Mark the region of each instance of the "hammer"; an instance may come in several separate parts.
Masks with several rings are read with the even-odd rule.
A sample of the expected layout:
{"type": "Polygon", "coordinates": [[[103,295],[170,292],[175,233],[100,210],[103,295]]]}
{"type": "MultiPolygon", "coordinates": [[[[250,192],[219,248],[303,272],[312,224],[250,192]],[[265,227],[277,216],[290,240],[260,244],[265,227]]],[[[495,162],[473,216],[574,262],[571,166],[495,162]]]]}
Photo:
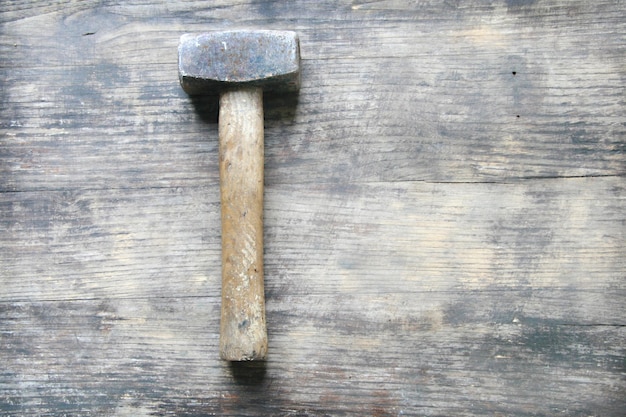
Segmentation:
{"type": "Polygon", "coordinates": [[[300,84],[300,62],[299,39],[294,31],[244,31],[211,32],[198,35],[186,34],[181,37],[178,50],[180,83],[185,92],[191,95],[219,93],[219,113],[218,122],[222,239],[222,285],[220,339],[220,357],[225,360],[238,361],[265,359],[267,354],[263,259],[264,116],[263,111],[263,91],[286,92],[297,92],[300,84]]]}

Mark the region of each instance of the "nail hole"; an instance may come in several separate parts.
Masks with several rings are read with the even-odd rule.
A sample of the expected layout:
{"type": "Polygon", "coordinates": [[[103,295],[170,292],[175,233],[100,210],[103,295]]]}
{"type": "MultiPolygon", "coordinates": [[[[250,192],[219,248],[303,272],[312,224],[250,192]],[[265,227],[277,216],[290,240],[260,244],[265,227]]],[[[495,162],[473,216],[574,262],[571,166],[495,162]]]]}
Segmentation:
{"type": "Polygon", "coordinates": [[[518,73],[516,71],[512,71],[512,75],[514,76],[518,73]]]}

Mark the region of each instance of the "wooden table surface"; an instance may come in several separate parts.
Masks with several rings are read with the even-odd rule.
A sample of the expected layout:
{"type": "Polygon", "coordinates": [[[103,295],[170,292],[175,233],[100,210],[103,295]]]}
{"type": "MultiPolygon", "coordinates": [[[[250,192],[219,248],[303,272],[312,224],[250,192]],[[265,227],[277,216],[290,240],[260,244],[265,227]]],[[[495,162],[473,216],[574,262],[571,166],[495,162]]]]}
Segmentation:
{"type": "Polygon", "coordinates": [[[626,6],[622,0],[389,1],[239,1],[183,2],[135,0],[70,2],[4,1],[0,10],[0,410],[2,416],[596,416],[625,416],[626,403],[626,6]],[[242,28],[290,29],[300,34],[303,65],[302,88],[298,96],[266,96],[265,271],[270,352],[268,362],[232,365],[218,358],[220,273],[219,190],[215,99],[190,99],[179,86],[176,47],[182,33],[242,28]]]}

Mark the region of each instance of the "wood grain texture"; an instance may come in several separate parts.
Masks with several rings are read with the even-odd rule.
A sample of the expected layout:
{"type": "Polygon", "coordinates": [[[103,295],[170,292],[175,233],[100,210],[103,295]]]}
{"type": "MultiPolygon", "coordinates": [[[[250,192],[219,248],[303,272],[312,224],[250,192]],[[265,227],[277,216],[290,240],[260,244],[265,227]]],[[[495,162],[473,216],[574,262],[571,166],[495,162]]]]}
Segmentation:
{"type": "Polygon", "coordinates": [[[4,2],[0,14],[0,416],[198,416],[203,415],[272,416],[505,416],[622,416],[626,405],[626,124],[624,119],[626,31],[623,3],[617,0],[446,2],[419,1],[151,2],[4,2]],[[219,341],[221,245],[217,99],[190,100],[178,85],[176,48],[181,33],[237,28],[288,29],[299,32],[303,62],[302,87],[298,96],[265,96],[265,282],[270,355],[265,363],[238,366],[219,361],[219,341]]]}
{"type": "Polygon", "coordinates": [[[263,270],[263,251],[264,141],[263,90],[259,87],[243,87],[220,93],[219,117],[220,193],[222,249],[222,286],[220,340],[220,355],[222,359],[234,361],[251,360],[262,360],[266,358],[268,348],[266,324],[263,270]]]}

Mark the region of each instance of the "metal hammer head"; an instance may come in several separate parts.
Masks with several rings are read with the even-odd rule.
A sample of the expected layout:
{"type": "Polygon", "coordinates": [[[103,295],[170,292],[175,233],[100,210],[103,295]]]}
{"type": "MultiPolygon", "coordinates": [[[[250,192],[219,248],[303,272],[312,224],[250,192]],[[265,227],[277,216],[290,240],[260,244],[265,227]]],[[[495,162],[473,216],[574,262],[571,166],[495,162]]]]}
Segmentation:
{"type": "Polygon", "coordinates": [[[258,86],[267,91],[298,91],[300,83],[300,55],[298,38],[296,32],[257,30],[249,31],[211,32],[198,35],[186,34],[181,37],[178,50],[179,56],[179,76],[182,87],[189,94],[211,94],[222,90],[239,86],[258,86]]]}

